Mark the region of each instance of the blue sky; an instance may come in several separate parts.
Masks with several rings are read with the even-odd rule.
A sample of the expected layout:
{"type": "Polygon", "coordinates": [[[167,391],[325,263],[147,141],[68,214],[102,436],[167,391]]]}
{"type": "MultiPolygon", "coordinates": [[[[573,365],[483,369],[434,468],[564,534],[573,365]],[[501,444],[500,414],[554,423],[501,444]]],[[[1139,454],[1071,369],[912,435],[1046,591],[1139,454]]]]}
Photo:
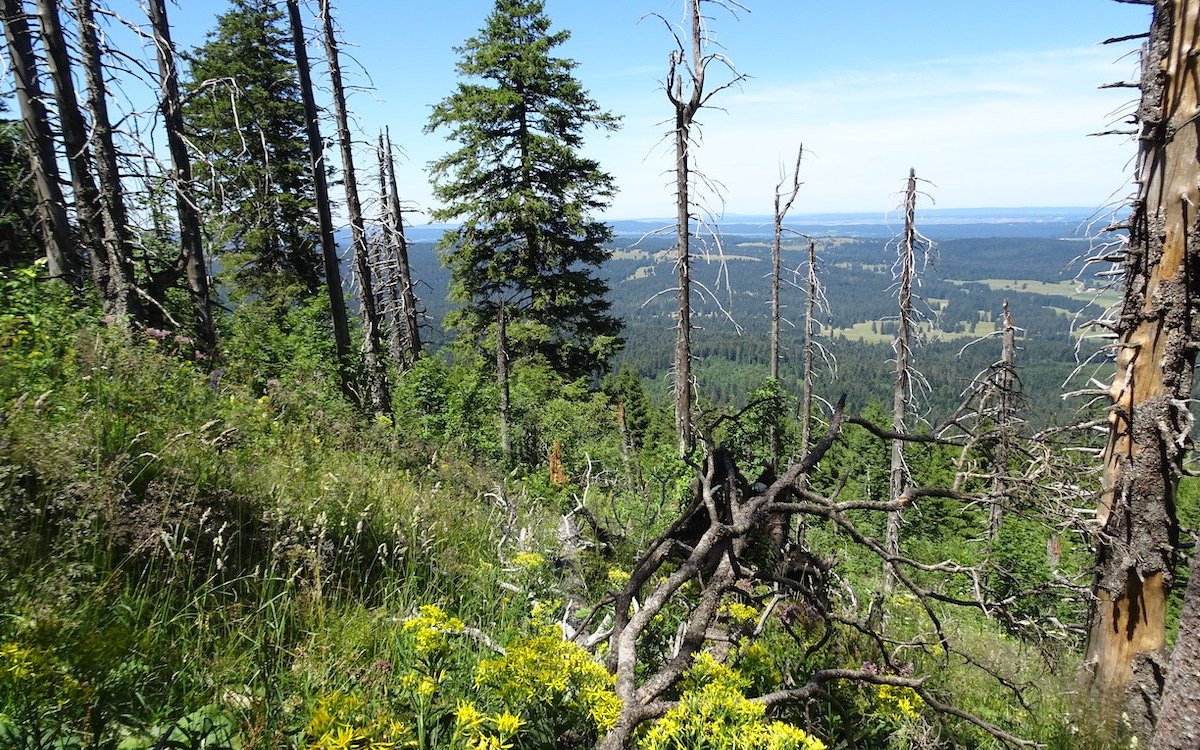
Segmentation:
{"type": "MultiPolygon", "coordinates": [[[[1089,138],[1086,134],[1111,128],[1131,106],[1135,91],[1096,89],[1099,84],[1136,77],[1136,43],[1100,46],[1104,38],[1146,31],[1148,8],[1102,0],[862,0],[834,3],[811,0],[744,0],[750,11],[736,16],[714,9],[712,34],[749,80],[713,101],[722,108],[702,113],[702,144],[696,156],[701,169],[724,189],[707,200],[712,209],[732,214],[768,214],[781,166],[804,143],[803,187],[794,212],[886,211],[895,206],[909,166],[915,167],[937,207],[1030,206],[1102,206],[1126,197],[1134,144],[1126,137],[1089,138]]],[[[573,32],[561,53],[578,61],[577,75],[602,106],[624,117],[620,132],[592,137],[586,150],[616,177],[619,193],[607,215],[610,219],[671,216],[670,153],[662,136],[671,111],[661,88],[672,39],[652,11],[679,22],[684,8],[680,0],[546,0],[554,26],[573,32]]],[[[456,80],[454,47],[476,32],[492,6],[491,0],[402,1],[340,0],[338,14],[348,50],[363,67],[347,69],[358,84],[367,84],[366,70],[374,90],[353,93],[351,103],[366,138],[386,124],[403,153],[398,175],[406,200],[419,211],[432,205],[425,165],[451,148],[439,136],[422,133],[430,106],[451,92],[456,80]]],[[[220,0],[186,0],[171,9],[177,43],[197,44],[226,4],[220,0]]]]}

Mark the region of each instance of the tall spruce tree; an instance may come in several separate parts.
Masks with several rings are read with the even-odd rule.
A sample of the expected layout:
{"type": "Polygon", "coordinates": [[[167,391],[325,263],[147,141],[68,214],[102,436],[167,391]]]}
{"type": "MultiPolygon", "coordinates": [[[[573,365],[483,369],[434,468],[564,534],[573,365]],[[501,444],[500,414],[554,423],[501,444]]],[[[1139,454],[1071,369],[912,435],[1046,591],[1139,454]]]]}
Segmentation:
{"type": "Polygon", "coordinates": [[[452,321],[465,336],[479,336],[498,323],[502,306],[514,355],[523,351],[542,353],[559,372],[573,376],[598,369],[601,350],[615,342],[621,323],[609,313],[606,282],[597,276],[597,267],[609,258],[610,228],[589,214],[608,205],[614,190],[612,177],[580,153],[585,129],[615,130],[618,118],[600,108],[573,75],[576,62],[552,55],[569,37],[569,31],[552,31],[541,0],[498,0],[481,31],[462,45],[457,69],[462,79],[454,93],[435,106],[426,131],[445,129],[459,147],[431,165],[435,196],[445,205],[432,213],[437,220],[461,220],[460,228],[446,235],[440,247],[443,261],[453,273],[452,294],[465,304],[452,321]]]}
{"type": "Polygon", "coordinates": [[[207,156],[206,170],[198,164],[199,177],[208,187],[205,196],[210,237],[240,291],[271,298],[298,285],[303,294],[315,294],[322,280],[313,180],[309,167],[303,103],[297,79],[291,39],[283,11],[275,0],[231,0],[231,8],[218,19],[218,24],[205,43],[190,55],[190,78],[185,116],[195,143],[207,156]]]}

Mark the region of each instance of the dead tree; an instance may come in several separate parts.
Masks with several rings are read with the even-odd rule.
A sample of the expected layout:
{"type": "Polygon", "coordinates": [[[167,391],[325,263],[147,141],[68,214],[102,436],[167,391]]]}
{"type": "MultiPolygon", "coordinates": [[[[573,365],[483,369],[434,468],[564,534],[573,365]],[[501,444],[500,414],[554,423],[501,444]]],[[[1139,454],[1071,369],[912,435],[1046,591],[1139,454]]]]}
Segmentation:
{"type": "Polygon", "coordinates": [[[1002,318],[1002,354],[992,376],[993,386],[997,401],[995,421],[996,441],[993,457],[992,502],[989,513],[988,539],[995,541],[998,536],[1004,515],[1004,499],[1008,494],[1007,474],[1013,433],[1015,388],[1016,380],[1014,364],[1015,358],[1015,328],[1007,298],[1004,302],[1002,318]]]}
{"type": "MultiPolygon", "coordinates": [[[[913,327],[915,322],[914,287],[916,280],[918,256],[927,251],[928,241],[916,231],[915,216],[917,193],[917,180],[914,169],[910,169],[905,192],[904,207],[905,223],[902,236],[897,243],[898,258],[894,267],[897,284],[898,304],[897,333],[893,342],[895,358],[895,376],[893,399],[893,430],[897,433],[905,433],[910,400],[914,383],[914,369],[912,359],[913,327]]],[[[908,473],[903,454],[904,441],[892,440],[889,477],[890,483],[890,497],[894,500],[902,496],[908,481],[908,473]]],[[[898,557],[900,553],[901,509],[897,508],[888,514],[885,539],[885,546],[890,556],[898,557]]],[[[885,592],[891,592],[895,584],[894,571],[890,565],[885,565],[883,588],[885,592]]]]}
{"type": "Polygon", "coordinates": [[[677,264],[678,282],[678,327],[674,361],[675,417],[679,455],[686,456],[693,446],[692,428],[691,317],[690,239],[694,202],[691,194],[693,131],[696,114],[717,93],[744,80],[723,54],[705,51],[708,43],[701,6],[707,3],[733,10],[742,7],[732,0],[687,0],[688,36],[686,42],[676,34],[677,48],[671,52],[665,90],[674,110],[674,126],[673,131],[675,151],[677,264]],[[733,75],[733,79],[709,91],[705,91],[707,69],[713,62],[725,65],[733,75]]]}
{"type": "Polygon", "coordinates": [[[54,138],[44,100],[30,29],[23,2],[19,0],[3,0],[3,23],[16,89],[16,93],[25,131],[25,138],[38,204],[37,210],[49,278],[78,283],[78,258],[74,251],[64,198],[61,187],[54,138]]]}
{"type": "Polygon", "coordinates": [[[107,289],[102,291],[109,312],[118,316],[141,321],[142,314],[133,267],[128,215],[111,120],[108,113],[106,84],[92,0],[75,0],[74,5],[80,40],[80,52],[87,88],[87,105],[91,118],[91,142],[94,149],[100,208],[103,214],[104,244],[108,260],[107,289]]]}
{"type": "Polygon", "coordinates": [[[358,189],[342,74],[330,0],[321,0],[320,7],[333,101],[342,161],[343,179],[351,231],[355,273],[359,285],[360,313],[364,338],[363,352],[366,395],[373,411],[380,415],[391,411],[384,361],[382,357],[381,329],[365,233],[365,221],[358,189]]]}
{"type": "Polygon", "coordinates": [[[389,285],[393,301],[393,318],[389,323],[393,336],[393,355],[401,368],[407,368],[420,356],[421,347],[416,298],[409,261],[407,242],[404,232],[403,217],[395,174],[393,152],[389,134],[386,129],[380,136],[379,149],[381,192],[381,199],[384,205],[384,227],[395,277],[389,285]]]}
{"type": "Polygon", "coordinates": [[[1200,48],[1200,0],[1156,0],[1142,63],[1141,100],[1134,119],[1140,131],[1136,176],[1138,191],[1133,204],[1124,263],[1125,292],[1116,326],[1116,370],[1109,392],[1108,437],[1102,456],[1103,469],[1097,517],[1099,529],[1089,636],[1082,679],[1110,716],[1128,714],[1136,732],[1146,739],[1167,665],[1164,651],[1166,606],[1177,556],[1179,528],[1175,512],[1175,494],[1194,419],[1189,409],[1200,324],[1195,280],[1200,271],[1200,165],[1197,158],[1200,128],[1195,115],[1200,78],[1194,61],[1200,48]]]}
{"type": "Polygon", "coordinates": [[[216,342],[209,287],[208,271],[203,247],[202,226],[193,178],[190,158],[185,140],[175,53],[171,38],[165,0],[149,0],[148,13],[152,28],[160,78],[160,108],[164,121],[172,167],[171,181],[173,186],[179,226],[179,242],[186,265],[187,286],[192,305],[197,338],[206,354],[212,356],[215,352],[216,342]]]}
{"type": "Polygon", "coordinates": [[[326,172],[325,147],[320,130],[319,115],[314,96],[304,28],[302,24],[298,0],[287,0],[287,5],[299,86],[304,109],[311,171],[318,214],[319,231],[327,292],[329,299],[336,354],[342,391],[353,398],[350,369],[350,338],[339,256],[335,238],[326,172]]]}
{"type": "MultiPolygon", "coordinates": [[[[805,489],[802,480],[840,439],[847,424],[862,426],[879,439],[939,443],[944,439],[884,430],[844,411],[844,397],[830,415],[827,431],[800,460],[795,461],[770,486],[749,488],[726,450],[710,449],[698,473],[692,505],[637,558],[626,584],[575,629],[575,641],[587,644],[607,643],[606,665],[615,676],[615,690],[623,705],[615,726],[597,745],[603,750],[616,750],[627,746],[641,724],[658,719],[678,704],[680,682],[703,649],[719,660],[728,649],[713,641],[726,630],[718,626],[723,602],[748,601],[763,609],[752,639],[772,620],[794,639],[806,656],[793,664],[813,663],[811,658],[840,632],[877,644],[878,669],[804,668],[788,675],[785,688],[748,698],[772,708],[818,700],[825,686],[840,680],[912,689],[934,710],[966,722],[1015,747],[1034,746],[998,726],[958,708],[926,684],[927,676],[898,674],[893,655],[901,648],[924,649],[980,666],[969,653],[969,645],[943,627],[939,612],[948,607],[961,607],[999,614],[1004,606],[968,584],[980,575],[980,569],[950,560],[930,563],[892,554],[855,524],[855,514],[893,512],[927,496],[969,500],[956,491],[937,487],[907,487],[902,496],[885,502],[827,496],[805,489]],[[836,605],[828,594],[834,560],[821,560],[805,550],[797,550],[783,567],[756,557],[755,539],[773,514],[796,513],[822,519],[838,528],[838,533],[894,568],[897,583],[917,604],[927,625],[926,634],[903,642],[880,630],[878,622],[836,605]],[[658,622],[680,619],[671,647],[659,658],[648,657],[642,640],[651,636],[658,622]],[[768,594],[753,594],[756,584],[776,584],[768,594]],[[951,590],[976,592],[962,597],[945,593],[951,590]],[[597,621],[605,624],[594,633],[590,630],[597,621]]],[[[989,672],[1022,703],[1021,687],[996,673],[989,672]]]]}
{"type": "MultiPolygon", "coordinates": [[[[783,222],[800,189],[799,170],[803,153],[803,145],[799,149],[792,177],[790,192],[784,193],[784,178],[777,184],[774,199],[774,226],[772,250],[771,293],[771,324],[770,337],[771,357],[769,375],[774,381],[779,382],[779,365],[781,357],[780,340],[780,291],[781,283],[783,222]]],[[[770,454],[773,467],[777,470],[779,454],[779,438],[777,425],[773,423],[770,432],[770,454]]]]}

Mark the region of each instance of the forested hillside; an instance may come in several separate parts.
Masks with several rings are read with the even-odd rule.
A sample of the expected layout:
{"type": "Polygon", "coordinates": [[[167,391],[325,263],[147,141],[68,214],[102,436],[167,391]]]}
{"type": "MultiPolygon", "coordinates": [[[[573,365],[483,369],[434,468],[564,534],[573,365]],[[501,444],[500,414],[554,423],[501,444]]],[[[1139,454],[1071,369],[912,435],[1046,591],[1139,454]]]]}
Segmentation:
{"type": "Polygon", "coordinates": [[[348,32],[330,0],[229,0],[194,46],[182,44],[172,18],[199,5],[5,0],[5,120],[0,150],[0,750],[352,750],[759,750],[1007,748],[1183,750],[1200,744],[1200,576],[1195,549],[1200,503],[1193,444],[1200,260],[1200,122],[1195,118],[1200,0],[1153,1],[1149,30],[1108,40],[1123,45],[1144,37],[1140,105],[1127,117],[1138,143],[1136,198],[1102,223],[1088,209],[926,209],[924,174],[910,168],[894,215],[803,214],[806,149],[779,171],[772,217],[713,215],[724,183],[704,170],[706,116],[754,82],[713,36],[720,23],[753,22],[739,2],[700,0],[647,9],[669,51],[660,82],[671,219],[606,220],[621,187],[588,145],[631,125],[593,96],[544,0],[497,0],[461,27],[453,83],[428,105],[424,134],[445,147],[427,166],[433,224],[414,226],[389,125],[364,133],[348,32]]]}

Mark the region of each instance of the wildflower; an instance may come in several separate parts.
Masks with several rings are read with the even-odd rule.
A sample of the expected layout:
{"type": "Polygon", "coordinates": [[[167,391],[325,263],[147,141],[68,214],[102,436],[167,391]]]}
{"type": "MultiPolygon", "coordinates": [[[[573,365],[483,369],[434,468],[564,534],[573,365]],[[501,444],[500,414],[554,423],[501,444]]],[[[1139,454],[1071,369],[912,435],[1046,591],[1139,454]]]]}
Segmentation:
{"type": "Polygon", "coordinates": [[[492,718],[492,722],[502,738],[508,738],[515,734],[519,729],[523,723],[519,717],[507,711],[506,711],[492,718]]]}
{"type": "Polygon", "coordinates": [[[540,553],[529,551],[523,551],[514,556],[512,563],[519,568],[528,571],[541,567],[545,563],[545,559],[540,553]]]}
{"type": "Polygon", "coordinates": [[[631,579],[631,575],[627,572],[618,568],[612,568],[608,570],[607,577],[609,583],[618,588],[624,587],[631,579]]]}

